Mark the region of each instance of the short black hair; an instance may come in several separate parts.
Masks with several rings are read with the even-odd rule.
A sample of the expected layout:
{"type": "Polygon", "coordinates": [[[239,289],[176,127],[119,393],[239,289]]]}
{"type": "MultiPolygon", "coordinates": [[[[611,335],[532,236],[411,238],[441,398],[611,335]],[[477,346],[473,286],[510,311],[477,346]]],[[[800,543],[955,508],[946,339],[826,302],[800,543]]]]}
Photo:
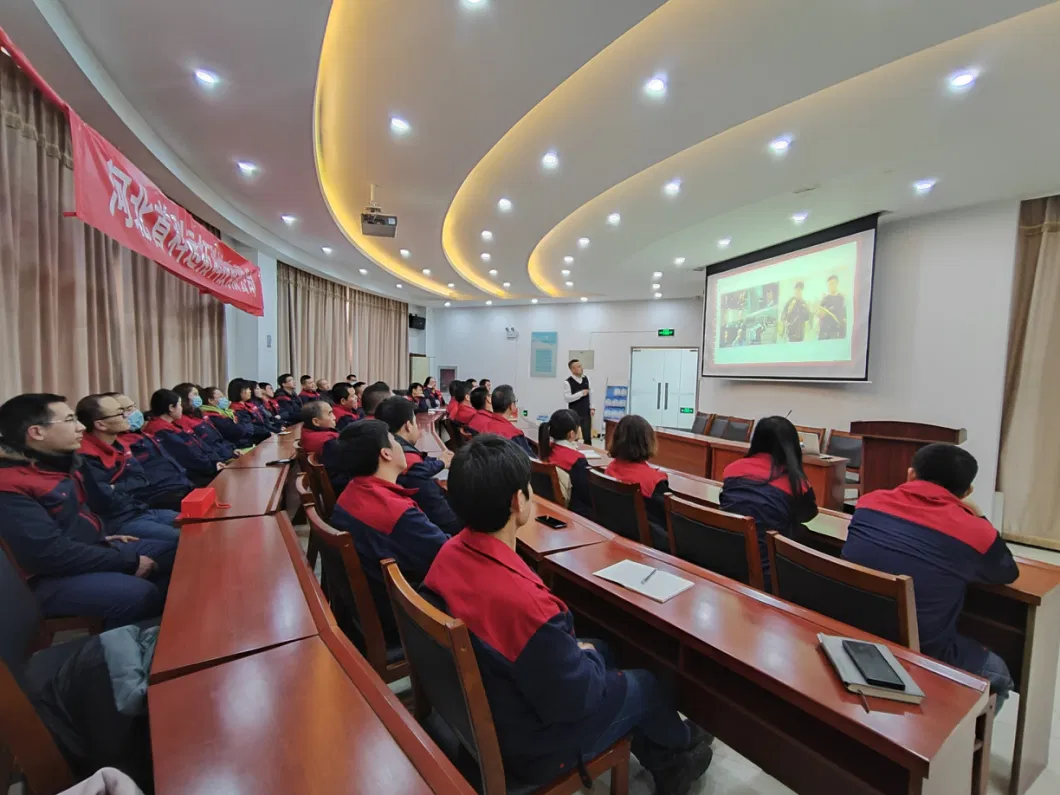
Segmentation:
{"type": "Polygon", "coordinates": [[[799,281],[795,283],[794,288],[797,289],[804,289],[804,282],[800,281],[799,281]]]}
{"type": "Polygon", "coordinates": [[[336,404],[348,398],[353,389],[353,388],[348,382],[342,381],[335,384],[330,391],[331,398],[336,404]]]}
{"type": "MultiPolygon", "coordinates": [[[[173,390],[180,397],[184,414],[196,416],[201,416],[201,411],[192,406],[190,400],[190,394],[192,390],[198,390],[197,386],[189,382],[183,382],[174,386],[173,390]]],[[[200,398],[205,402],[205,398],[200,394],[200,398]]]]}
{"type": "Polygon", "coordinates": [[[250,388],[252,383],[242,378],[234,378],[229,383],[227,389],[227,397],[231,403],[241,402],[242,398],[241,394],[244,389],[250,388]]]}
{"type": "Polygon", "coordinates": [[[581,361],[579,360],[575,358],[576,359],[571,359],[568,363],[568,368],[571,368],[574,363],[578,363],[581,361]]]}
{"type": "Polygon", "coordinates": [[[214,392],[221,392],[220,388],[216,386],[208,386],[200,390],[200,395],[204,403],[208,403],[212,397],[214,392]]]}
{"type": "Polygon", "coordinates": [[[826,281],[838,281],[838,276],[834,274],[830,275],[826,281]]]}
{"type": "Polygon", "coordinates": [[[313,380],[312,376],[308,375],[302,375],[300,378],[300,383],[303,387],[306,382],[312,382],[313,380]]]}
{"type": "Polygon", "coordinates": [[[963,498],[968,492],[978,472],[978,463],[974,456],[966,450],[958,446],[944,443],[933,443],[922,448],[913,456],[912,467],[916,473],[917,479],[933,483],[942,487],[959,498],[963,498]]]}
{"type": "Polygon", "coordinates": [[[76,405],[75,409],[75,413],[79,422],[90,432],[93,430],[93,423],[101,417],[100,401],[105,396],[101,394],[93,394],[81,398],[76,405]]]}
{"type": "Polygon", "coordinates": [[[493,390],[491,400],[494,413],[505,413],[513,404],[517,403],[517,398],[513,387],[506,384],[502,384],[493,390]]]}
{"type": "Polygon", "coordinates": [[[395,433],[399,430],[408,422],[415,421],[415,405],[410,401],[399,396],[392,396],[382,401],[376,409],[374,414],[375,418],[385,423],[391,433],[395,433]]]}
{"type": "Polygon", "coordinates": [[[152,415],[158,417],[169,413],[171,407],[181,403],[181,398],[176,391],[165,389],[158,389],[152,395],[150,401],[150,410],[152,415]]]}
{"type": "Polygon", "coordinates": [[[372,419],[366,419],[349,425],[339,437],[339,448],[336,452],[336,460],[341,461],[343,470],[354,477],[373,475],[378,469],[381,450],[390,449],[390,435],[385,423],[372,419]]]}
{"type": "Polygon", "coordinates": [[[278,376],[277,381],[278,384],[281,385],[288,379],[292,379],[294,374],[288,373],[283,373],[278,376]]]}
{"type": "Polygon", "coordinates": [[[353,384],[353,389],[356,390],[359,388],[364,388],[366,385],[366,383],[362,381],[358,381],[353,384]]]}
{"type": "Polygon", "coordinates": [[[654,429],[646,419],[638,415],[625,415],[619,422],[614,431],[609,452],[612,458],[624,461],[635,462],[642,462],[648,460],[655,455],[657,443],[654,429]]]}
{"type": "Polygon", "coordinates": [[[518,491],[530,497],[530,459],[515,443],[495,434],[483,434],[476,437],[458,452],[451,463],[448,484],[448,494],[454,510],[466,523],[471,530],[488,533],[496,532],[505,526],[511,517],[513,499],[518,491]]]}
{"type": "Polygon", "coordinates": [[[449,384],[448,389],[451,399],[458,403],[462,403],[468,393],[467,387],[465,383],[461,381],[454,381],[449,384]]]}
{"type": "Polygon", "coordinates": [[[423,384],[416,382],[412,382],[409,387],[409,395],[417,388],[423,388],[423,384]]]}
{"type": "Polygon", "coordinates": [[[271,387],[271,384],[268,382],[258,382],[257,386],[263,390],[271,387]]]}
{"type": "Polygon", "coordinates": [[[66,402],[66,397],[52,393],[23,393],[8,400],[0,406],[0,437],[7,444],[21,449],[25,444],[26,435],[30,427],[51,422],[51,405],[66,402]]]}
{"type": "Polygon", "coordinates": [[[470,393],[470,400],[472,407],[478,410],[483,410],[485,407],[487,398],[489,394],[488,390],[484,387],[474,387],[470,393]]]}
{"type": "Polygon", "coordinates": [[[384,382],[377,382],[367,387],[366,387],[361,396],[361,406],[366,416],[372,416],[380,403],[391,395],[391,390],[384,382]]]}
{"type": "Polygon", "coordinates": [[[302,406],[301,413],[301,419],[305,427],[313,427],[312,420],[323,416],[326,408],[329,404],[322,400],[315,400],[307,403],[302,406]]]}
{"type": "Polygon", "coordinates": [[[347,381],[356,380],[356,378],[357,378],[355,374],[348,374],[346,378],[347,381]]]}
{"type": "Polygon", "coordinates": [[[464,383],[471,389],[474,389],[478,384],[475,378],[464,379],[464,383]]]}

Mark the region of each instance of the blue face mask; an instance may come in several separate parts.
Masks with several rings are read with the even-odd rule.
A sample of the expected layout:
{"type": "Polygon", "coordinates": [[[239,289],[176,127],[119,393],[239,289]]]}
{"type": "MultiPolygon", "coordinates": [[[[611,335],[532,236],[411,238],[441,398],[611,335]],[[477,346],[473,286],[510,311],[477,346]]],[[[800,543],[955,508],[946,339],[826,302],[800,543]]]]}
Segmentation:
{"type": "Polygon", "coordinates": [[[228,409],[230,405],[230,401],[227,398],[223,397],[219,399],[219,408],[224,409],[228,409]]]}
{"type": "Polygon", "coordinates": [[[141,410],[136,409],[129,415],[127,419],[131,430],[136,431],[141,429],[144,424],[144,416],[141,410]]]}
{"type": "Polygon", "coordinates": [[[193,408],[197,409],[201,408],[203,402],[201,397],[197,395],[190,397],[190,403],[193,408]]]}

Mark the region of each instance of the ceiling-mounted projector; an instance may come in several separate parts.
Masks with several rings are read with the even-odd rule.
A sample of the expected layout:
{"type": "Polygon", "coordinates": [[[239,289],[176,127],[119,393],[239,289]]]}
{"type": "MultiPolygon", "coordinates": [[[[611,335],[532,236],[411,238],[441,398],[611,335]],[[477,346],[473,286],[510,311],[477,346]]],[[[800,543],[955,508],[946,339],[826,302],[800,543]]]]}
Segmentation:
{"type": "Polygon", "coordinates": [[[370,200],[368,205],[361,214],[362,233],[367,236],[374,236],[395,238],[398,220],[396,215],[390,215],[383,213],[381,207],[375,202],[375,190],[376,186],[372,183],[370,191],[370,200]]]}

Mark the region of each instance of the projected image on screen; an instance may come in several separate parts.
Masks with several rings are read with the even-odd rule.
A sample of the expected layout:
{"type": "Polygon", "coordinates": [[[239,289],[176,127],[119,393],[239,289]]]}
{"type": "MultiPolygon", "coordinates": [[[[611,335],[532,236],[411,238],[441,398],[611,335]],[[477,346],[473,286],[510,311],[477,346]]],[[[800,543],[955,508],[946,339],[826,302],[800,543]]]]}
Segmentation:
{"type": "Polygon", "coordinates": [[[860,380],[866,377],[872,266],[875,236],[875,218],[869,228],[851,233],[847,225],[837,229],[838,237],[828,237],[829,230],[815,234],[809,242],[779,254],[776,247],[708,269],[704,335],[704,375],[742,378],[776,378],[818,380],[860,380]]]}

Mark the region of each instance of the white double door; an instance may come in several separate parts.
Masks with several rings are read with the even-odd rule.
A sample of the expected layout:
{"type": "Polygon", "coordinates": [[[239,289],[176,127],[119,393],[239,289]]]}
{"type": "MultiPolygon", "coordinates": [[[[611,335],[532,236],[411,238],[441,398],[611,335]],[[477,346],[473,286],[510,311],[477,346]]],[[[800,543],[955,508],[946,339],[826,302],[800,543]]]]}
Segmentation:
{"type": "Polygon", "coordinates": [[[699,348],[632,348],[629,402],[628,413],[642,415],[654,426],[684,429],[691,429],[695,418],[697,386],[699,376],[699,348]]]}

